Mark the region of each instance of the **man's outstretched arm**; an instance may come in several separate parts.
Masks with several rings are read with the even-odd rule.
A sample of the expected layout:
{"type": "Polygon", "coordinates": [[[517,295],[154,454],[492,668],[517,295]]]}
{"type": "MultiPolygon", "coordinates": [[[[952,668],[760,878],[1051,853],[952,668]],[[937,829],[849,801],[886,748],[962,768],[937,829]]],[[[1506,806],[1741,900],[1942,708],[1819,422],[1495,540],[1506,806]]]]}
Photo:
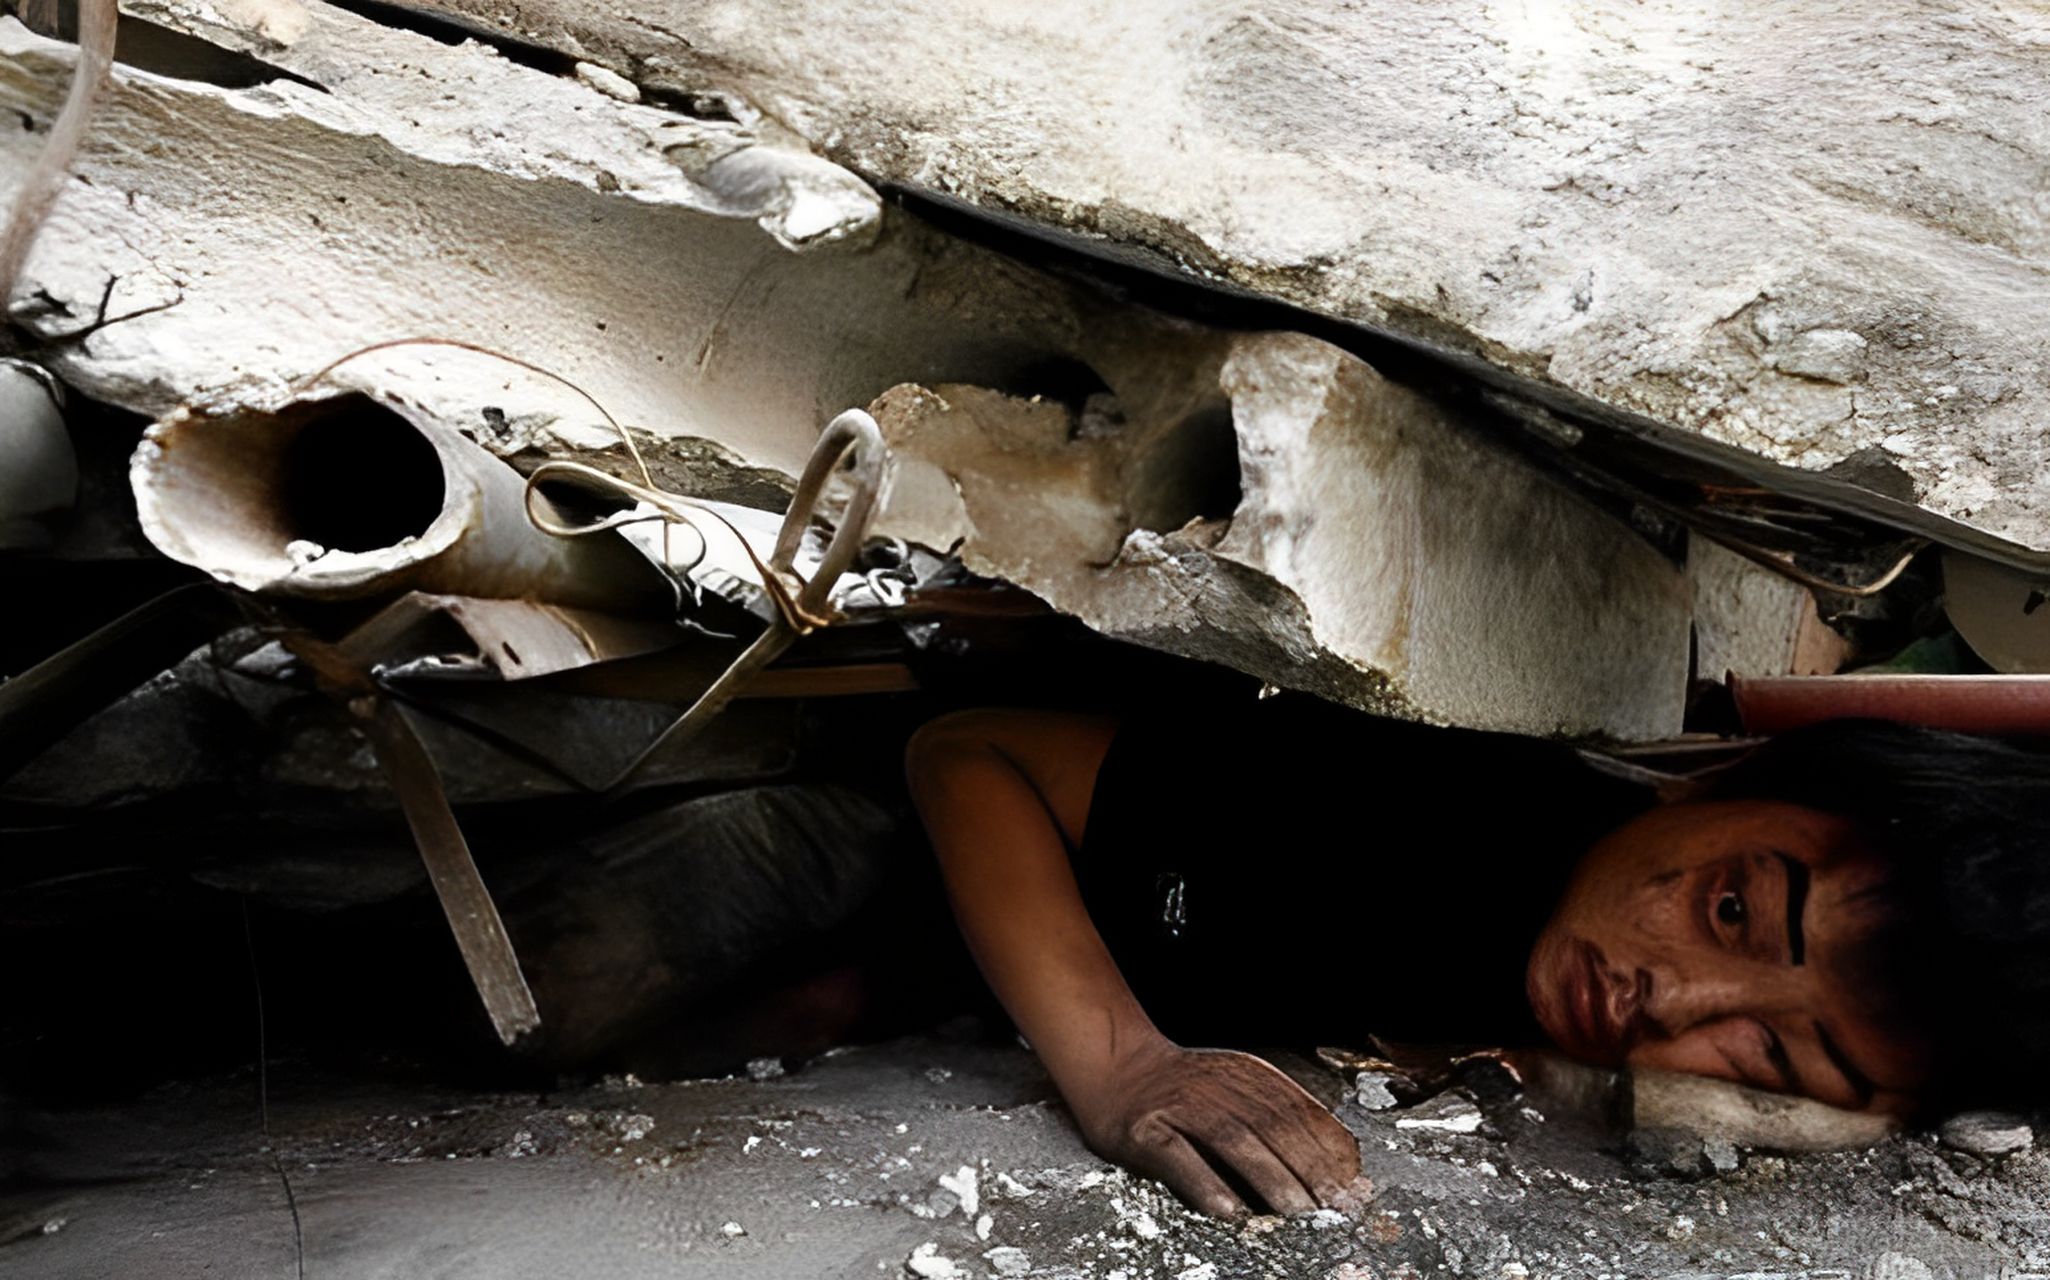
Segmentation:
{"type": "Polygon", "coordinates": [[[1247,1208],[1219,1171],[1226,1168],[1277,1212],[1305,1212],[1329,1201],[1359,1171],[1357,1145],[1349,1132],[1307,1093],[1267,1062],[1242,1053],[1185,1049],[1164,1038],[1135,999],[1086,912],[1067,853],[1081,843],[1096,777],[1117,726],[1110,718],[1031,711],[975,711],[941,718],[915,736],[907,760],[913,794],[938,856],[957,919],[987,981],[1046,1066],[1093,1149],[1117,1163],[1161,1179],[1192,1205],[1220,1217],[1242,1214],[1247,1208]]]}

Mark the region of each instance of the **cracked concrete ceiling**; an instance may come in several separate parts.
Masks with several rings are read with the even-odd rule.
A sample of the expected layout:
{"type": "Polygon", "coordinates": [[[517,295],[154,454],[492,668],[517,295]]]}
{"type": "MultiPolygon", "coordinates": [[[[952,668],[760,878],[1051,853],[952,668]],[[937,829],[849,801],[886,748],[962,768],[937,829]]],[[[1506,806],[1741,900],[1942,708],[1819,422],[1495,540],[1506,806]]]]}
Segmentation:
{"type": "Polygon", "coordinates": [[[1102,5],[1083,0],[847,5],[818,0],[760,6],[661,0],[626,11],[572,3],[426,0],[416,7],[611,65],[647,85],[736,99],[871,180],[949,192],[980,205],[1157,250],[1188,269],[1332,315],[1368,321],[1483,354],[1508,368],[1805,468],[1821,469],[1872,446],[1899,461],[1929,509],[2041,549],[2050,543],[2050,498],[2039,484],[2050,376],[2050,16],[2013,0],[1905,5],[1716,6],[1615,0],[1378,6],[1259,0],[1102,5]]]}

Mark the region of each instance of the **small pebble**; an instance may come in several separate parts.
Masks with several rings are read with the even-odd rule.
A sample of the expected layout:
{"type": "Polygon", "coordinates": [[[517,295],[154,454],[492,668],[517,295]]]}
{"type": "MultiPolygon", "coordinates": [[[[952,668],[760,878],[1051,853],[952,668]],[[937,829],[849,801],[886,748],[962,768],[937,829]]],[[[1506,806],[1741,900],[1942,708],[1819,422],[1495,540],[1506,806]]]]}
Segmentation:
{"type": "Polygon", "coordinates": [[[1385,1110],[1396,1106],[1398,1101],[1388,1086],[1392,1078],[1385,1073],[1363,1072],[1357,1078],[1355,1084],[1357,1104],[1364,1109],[1371,1111],[1385,1110]]]}
{"type": "Polygon", "coordinates": [[[916,1247],[906,1262],[907,1268],[914,1274],[926,1280],[962,1280],[970,1274],[956,1262],[938,1253],[937,1242],[927,1242],[916,1247]]]}
{"type": "Polygon", "coordinates": [[[1015,1277],[1027,1275],[1031,1268],[1028,1254],[1022,1249],[1012,1246],[1000,1246],[983,1253],[984,1259],[989,1262],[994,1273],[1001,1277],[1015,1277]]]}
{"type": "Polygon", "coordinates": [[[1938,1128],[1938,1138],[1944,1145],[1982,1157],[2002,1156],[2030,1148],[2033,1143],[2033,1133],[2029,1124],[2019,1116],[1999,1112],[1977,1111],[1957,1114],[1938,1128]]]}
{"type": "Polygon", "coordinates": [[[1726,1137],[1712,1136],[1703,1140],[1703,1152],[1711,1165],[1718,1173],[1734,1173],[1741,1165],[1741,1158],[1735,1146],[1726,1137]]]}
{"type": "Polygon", "coordinates": [[[963,1165],[953,1174],[940,1176],[937,1180],[940,1187],[956,1196],[965,1217],[972,1219],[980,1212],[980,1202],[977,1170],[972,1166],[963,1165]]]}

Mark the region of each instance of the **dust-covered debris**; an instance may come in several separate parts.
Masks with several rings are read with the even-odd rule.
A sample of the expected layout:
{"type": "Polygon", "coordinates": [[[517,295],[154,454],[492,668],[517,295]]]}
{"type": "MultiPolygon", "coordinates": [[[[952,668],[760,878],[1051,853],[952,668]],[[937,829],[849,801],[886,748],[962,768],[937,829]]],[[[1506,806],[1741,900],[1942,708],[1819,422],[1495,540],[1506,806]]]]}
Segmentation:
{"type": "Polygon", "coordinates": [[[1649,543],[1510,453],[1467,430],[1458,415],[1330,344],[1301,334],[1266,333],[1122,348],[1108,371],[1152,392],[1125,401],[1126,426],[1110,435],[1080,436],[1062,404],[968,385],[896,386],[870,406],[901,465],[935,472],[912,521],[893,503],[877,527],[910,538],[963,539],[959,554],[972,570],[1014,581],[1104,633],[1231,666],[1265,680],[1385,714],[1505,730],[1652,739],[1678,731],[1683,714],[1692,594],[1683,576],[1649,543]]]}
{"type": "MultiPolygon", "coordinates": [[[[1480,1109],[1456,1093],[1377,1112],[1343,1101],[1338,1114],[1359,1137],[1366,1176],[1334,1207],[1296,1218],[1209,1219],[1193,1213],[1157,1184],[1110,1167],[1087,1152],[1030,1055],[1015,1047],[919,1039],[844,1052],[773,1077],[567,1088],[554,1094],[420,1095],[379,1083],[306,1080],[307,1067],[273,1063],[272,1140],[291,1175],[306,1234],[309,1271],[417,1274],[452,1247],[490,1274],[528,1273],[532,1259],[572,1249],[578,1275],[739,1280],[814,1274],[1006,1277],[1376,1277],[1451,1275],[1503,1277],[1810,1275],[1982,1275],[2050,1269],[2050,1156],[2031,1145],[1990,1159],[1920,1135],[1885,1137],[1865,1149],[1800,1156],[1720,1148],[1695,1136],[1687,1172],[1635,1165],[1619,1135],[1562,1111],[1546,1124],[1486,1123],[1469,1131],[1401,1123],[1480,1109]],[[936,1083],[925,1072],[941,1062],[952,1074],[936,1083]]],[[[38,1278],[264,1272],[265,1232],[200,1229],[231,1215],[282,1215],[245,1076],[206,1086],[180,1086],[124,1107],[25,1119],[33,1176],[66,1178],[64,1198],[8,1208],[38,1278]],[[70,1221],[55,1237],[37,1233],[59,1216],[70,1221]]]]}
{"type": "Polygon", "coordinates": [[[1394,1077],[1386,1072],[1360,1072],[1355,1081],[1355,1101],[1361,1108],[1372,1111],[1383,1110],[1397,1106],[1397,1099],[1390,1087],[1394,1077]]]}
{"type": "Polygon", "coordinates": [[[918,1246],[906,1261],[906,1268],[913,1274],[927,1280],[964,1280],[969,1273],[957,1262],[940,1254],[936,1242],[927,1242],[918,1246]]]}
{"type": "Polygon", "coordinates": [[[985,1252],[982,1256],[989,1263],[993,1273],[1002,1277],[1021,1277],[1030,1273],[1032,1266],[1029,1255],[1024,1249],[1014,1246],[999,1246],[985,1252]]]}
{"type": "Polygon", "coordinates": [[[1470,1099],[1458,1094],[1446,1094],[1401,1116],[1395,1123],[1397,1128],[1456,1134],[1471,1134],[1478,1131],[1486,1120],[1481,1108],[1470,1099]]]}
{"type": "Polygon", "coordinates": [[[2006,1113],[1975,1111],[1958,1114],[1944,1122],[1938,1129],[1938,1137],[1945,1145],[1958,1150],[1985,1157],[2003,1156],[2029,1149],[2034,1143],[2033,1129],[2025,1118],[2006,1113]]]}

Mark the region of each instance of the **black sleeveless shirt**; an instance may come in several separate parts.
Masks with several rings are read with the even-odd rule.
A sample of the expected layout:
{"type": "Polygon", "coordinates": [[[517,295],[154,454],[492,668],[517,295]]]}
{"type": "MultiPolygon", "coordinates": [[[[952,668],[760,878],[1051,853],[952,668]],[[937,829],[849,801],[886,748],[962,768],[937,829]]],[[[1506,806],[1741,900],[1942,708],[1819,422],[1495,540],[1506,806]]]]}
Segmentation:
{"type": "Polygon", "coordinates": [[[1075,869],[1089,912],[1142,1005],[1168,1037],[1189,1046],[1363,1046],[1369,1034],[1407,1043],[1524,1044],[1543,1040],[1523,993],[1527,956],[1579,857],[1594,841],[1653,804],[1647,789],[1599,773],[1565,745],[1510,735],[1440,728],[1367,716],[1300,695],[1285,694],[1190,714],[1130,721],[1121,726],[1100,772],[1075,869]]]}

